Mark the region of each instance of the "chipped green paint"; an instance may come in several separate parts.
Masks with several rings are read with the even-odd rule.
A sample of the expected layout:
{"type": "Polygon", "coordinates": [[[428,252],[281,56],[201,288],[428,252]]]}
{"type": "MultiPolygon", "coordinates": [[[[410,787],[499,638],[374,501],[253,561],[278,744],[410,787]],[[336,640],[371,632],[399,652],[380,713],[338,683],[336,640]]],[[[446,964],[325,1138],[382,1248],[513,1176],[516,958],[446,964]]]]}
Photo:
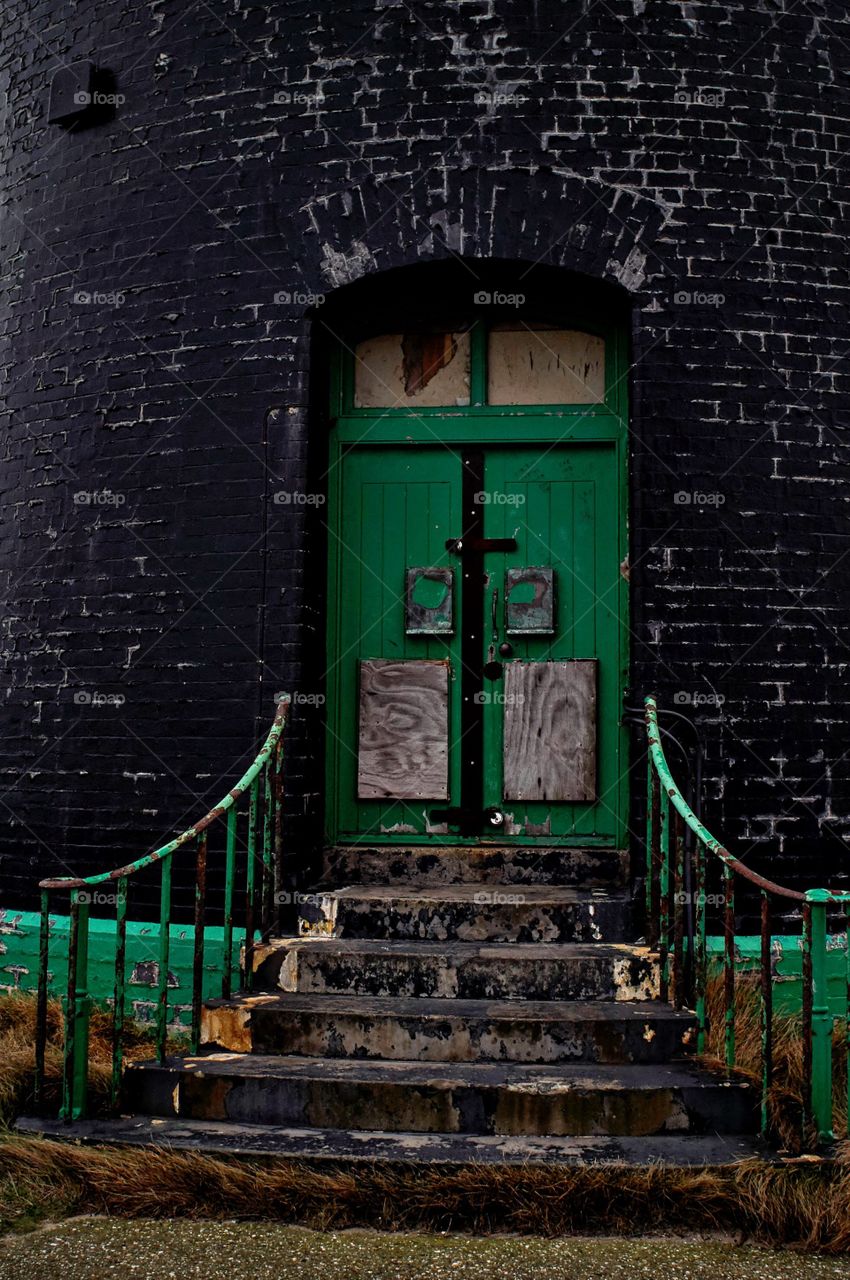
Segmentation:
{"type": "MultiPolygon", "coordinates": [[[[159,974],[159,923],[154,921],[127,921],[126,926],[126,963],[124,972],[125,1016],[142,1024],[153,1025],[156,1016],[159,974]]],[[[38,990],[39,913],[6,909],[0,913],[0,992],[31,994],[38,990]]],[[[191,925],[172,924],[170,930],[168,981],[168,1029],[190,1027],[194,930],[191,925]]],[[[88,991],[91,1002],[104,1007],[112,1006],[114,996],[116,949],[116,920],[95,918],[89,921],[88,991]]],[[[69,936],[69,916],[50,913],[49,918],[50,959],[47,974],[47,995],[62,998],[67,990],[67,959],[69,936]]],[[[218,926],[205,927],[204,998],[220,995],[224,930],[218,926]]],[[[244,935],[240,928],[231,936],[231,981],[238,986],[240,951],[244,935]]]]}

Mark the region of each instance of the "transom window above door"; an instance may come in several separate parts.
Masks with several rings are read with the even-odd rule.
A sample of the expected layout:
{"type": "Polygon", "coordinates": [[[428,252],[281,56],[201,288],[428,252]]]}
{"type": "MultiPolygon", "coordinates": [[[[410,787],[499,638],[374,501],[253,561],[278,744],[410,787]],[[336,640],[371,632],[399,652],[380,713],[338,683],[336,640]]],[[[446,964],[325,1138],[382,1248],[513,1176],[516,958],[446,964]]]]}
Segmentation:
{"type": "Polygon", "coordinates": [[[479,324],[466,328],[386,333],[359,341],[353,350],[353,408],[395,410],[481,406],[602,406],[606,396],[606,339],[598,334],[542,323],[514,320],[485,327],[479,324]]]}

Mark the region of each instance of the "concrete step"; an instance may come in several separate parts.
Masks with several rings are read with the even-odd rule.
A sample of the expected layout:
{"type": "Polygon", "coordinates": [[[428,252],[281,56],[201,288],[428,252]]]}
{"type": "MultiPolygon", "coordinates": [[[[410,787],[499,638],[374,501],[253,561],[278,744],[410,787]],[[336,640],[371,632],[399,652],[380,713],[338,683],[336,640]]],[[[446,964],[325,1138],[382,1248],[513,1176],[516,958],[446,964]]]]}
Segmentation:
{"type": "Polygon", "coordinates": [[[259,986],[299,993],[338,993],[398,997],[432,997],[483,1000],[525,999],[536,1000],[652,1000],[659,995],[659,958],[645,947],[598,943],[543,944],[391,941],[353,938],[316,937],[273,939],[255,949],[254,960],[259,986]]]}
{"type": "Polygon", "coordinates": [[[658,1002],[483,1001],[450,999],[260,993],[206,1002],[202,1013],[202,1043],[233,1052],[292,1054],[330,1058],[408,1060],[435,1062],[506,1061],[548,1063],[572,1061],[601,1062],[663,1062],[691,1048],[695,1025],[693,1015],[658,1002]]]}
{"type": "Polygon", "coordinates": [[[491,1134],[501,1136],[644,1136],[663,1133],[751,1133],[756,1126],[755,1091],[750,1085],[686,1066],[533,1066],[515,1063],[426,1064],[408,1061],[336,1061],[218,1053],[203,1056],[129,1065],[125,1077],[125,1100],[131,1110],[184,1119],[351,1130],[366,1129],[391,1132],[491,1134]]]}
{"type": "Polygon", "coordinates": [[[661,1165],[673,1168],[722,1166],[765,1154],[757,1140],[745,1135],[660,1134],[649,1137],[616,1137],[583,1135],[578,1137],[521,1137],[457,1134],[386,1133],[377,1131],[304,1128],[140,1116],[88,1120],[66,1125],[60,1121],[26,1117],[18,1120],[15,1131],[75,1143],[117,1146],[153,1146],[179,1152],[199,1152],[222,1157],[246,1158],[269,1157],[311,1163],[335,1162],[418,1163],[461,1165],[472,1163],[493,1165],[542,1164],[573,1166],[623,1164],[638,1167],[661,1165]]]}
{"type": "Polygon", "coordinates": [[[625,942],[631,935],[631,902],[625,894],[612,895],[603,890],[582,890],[563,885],[485,886],[478,884],[455,884],[428,886],[397,884],[355,886],[300,896],[300,931],[304,936],[323,935],[382,939],[545,942],[625,942]]]}
{"type": "Polygon", "coordinates": [[[382,885],[399,883],[430,886],[469,882],[499,885],[563,884],[590,887],[623,887],[629,882],[629,851],[603,847],[513,846],[496,843],[468,845],[432,845],[342,845],[327,847],[323,853],[323,886],[382,885]]]}

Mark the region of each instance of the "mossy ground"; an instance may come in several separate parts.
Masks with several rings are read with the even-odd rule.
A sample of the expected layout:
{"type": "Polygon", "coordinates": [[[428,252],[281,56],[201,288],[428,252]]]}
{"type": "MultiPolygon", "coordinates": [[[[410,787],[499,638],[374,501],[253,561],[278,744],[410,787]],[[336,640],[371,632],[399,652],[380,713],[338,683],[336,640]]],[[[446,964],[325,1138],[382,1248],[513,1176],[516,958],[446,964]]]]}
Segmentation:
{"type": "Polygon", "coordinates": [[[391,1234],[366,1231],[315,1233],[302,1229],[263,1223],[122,1221],[84,1218],[46,1228],[27,1237],[0,1242],[0,1276],[10,1280],[88,1280],[95,1275],[100,1280],[164,1280],[178,1275],[183,1280],[229,1280],[236,1275],[258,1280],[324,1280],[331,1274],[350,1280],[485,1280],[508,1275],[514,1280],[563,1280],[566,1276],[588,1280],[674,1280],[836,1280],[847,1275],[846,1261],[809,1255],[805,1257],[713,1240],[702,1241],[656,1238],[637,1240],[604,1237],[548,1240],[509,1236],[478,1238],[448,1235],[391,1234]]]}

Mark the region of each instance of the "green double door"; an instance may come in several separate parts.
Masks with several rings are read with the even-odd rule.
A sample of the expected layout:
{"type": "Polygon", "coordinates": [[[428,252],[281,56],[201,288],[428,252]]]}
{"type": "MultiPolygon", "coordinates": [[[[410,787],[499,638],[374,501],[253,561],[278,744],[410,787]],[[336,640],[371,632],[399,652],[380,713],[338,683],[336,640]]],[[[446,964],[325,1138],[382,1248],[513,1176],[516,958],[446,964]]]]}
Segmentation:
{"type": "Polygon", "coordinates": [[[620,843],[625,821],[625,750],[621,720],[625,659],[625,595],[620,474],[617,445],[611,442],[472,445],[440,443],[381,445],[351,442],[339,452],[329,515],[331,616],[327,692],[329,837],[333,839],[390,843],[470,841],[620,843]]]}

